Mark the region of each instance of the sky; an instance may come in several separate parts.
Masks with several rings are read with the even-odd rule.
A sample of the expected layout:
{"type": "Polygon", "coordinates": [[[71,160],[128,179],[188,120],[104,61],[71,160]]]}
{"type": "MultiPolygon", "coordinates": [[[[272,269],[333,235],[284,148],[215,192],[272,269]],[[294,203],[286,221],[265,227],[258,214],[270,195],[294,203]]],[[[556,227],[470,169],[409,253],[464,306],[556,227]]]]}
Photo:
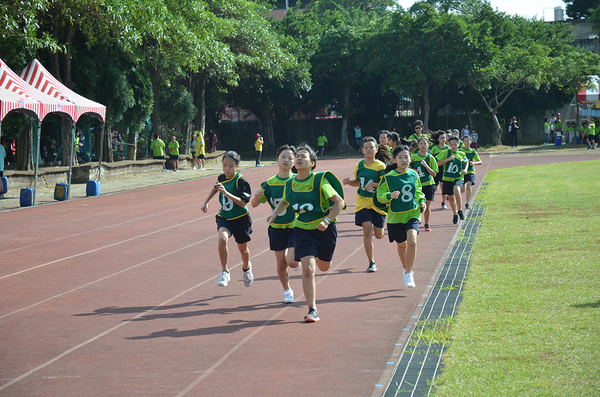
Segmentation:
{"type": "MultiPolygon", "coordinates": [[[[492,7],[512,15],[515,14],[530,18],[536,17],[547,21],[554,21],[554,7],[560,6],[564,9],[566,4],[561,0],[491,0],[490,3],[492,7]]],[[[409,8],[415,1],[413,0],[397,0],[404,8],[409,8]]]]}

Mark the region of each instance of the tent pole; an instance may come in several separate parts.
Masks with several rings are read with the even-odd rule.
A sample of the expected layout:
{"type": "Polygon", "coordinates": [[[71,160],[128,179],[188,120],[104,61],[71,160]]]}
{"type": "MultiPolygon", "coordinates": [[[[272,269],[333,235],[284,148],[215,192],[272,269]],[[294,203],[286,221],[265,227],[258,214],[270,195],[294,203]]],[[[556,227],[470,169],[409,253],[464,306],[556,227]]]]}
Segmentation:
{"type": "Polygon", "coordinates": [[[71,142],[69,167],[68,180],[68,185],[67,192],[66,196],[67,200],[70,199],[71,181],[72,172],[74,145],[76,126],[76,124],[73,120],[72,127],[72,131],[71,142]]]}
{"type": "Polygon", "coordinates": [[[102,126],[100,138],[100,153],[99,157],[98,174],[98,180],[100,183],[101,177],[101,168],[103,152],[104,142],[105,123],[103,123],[102,126]]]}
{"type": "Polygon", "coordinates": [[[41,124],[42,124],[41,120],[38,120],[37,125],[37,143],[36,145],[37,149],[35,163],[35,171],[34,188],[33,205],[35,206],[36,203],[37,189],[38,171],[40,154],[39,150],[40,150],[41,128],[41,124]]]}

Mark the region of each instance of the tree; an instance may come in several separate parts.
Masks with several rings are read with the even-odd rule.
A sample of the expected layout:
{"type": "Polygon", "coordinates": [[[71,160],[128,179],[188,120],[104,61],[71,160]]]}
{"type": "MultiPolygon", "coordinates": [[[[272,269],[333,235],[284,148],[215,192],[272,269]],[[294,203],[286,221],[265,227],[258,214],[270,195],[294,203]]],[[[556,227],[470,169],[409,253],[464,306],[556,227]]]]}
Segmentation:
{"type": "Polygon", "coordinates": [[[373,54],[370,66],[371,73],[383,73],[386,77],[381,87],[385,90],[390,90],[398,94],[415,98],[420,98],[423,105],[423,113],[424,129],[428,128],[430,113],[430,97],[433,87],[445,84],[455,76],[469,75],[475,68],[475,60],[481,56],[481,51],[464,21],[456,15],[437,11],[431,5],[421,2],[413,5],[408,12],[401,10],[395,12],[388,27],[370,46],[373,54]]]}
{"type": "Polygon", "coordinates": [[[383,18],[387,12],[387,7],[393,4],[387,1],[332,1],[315,2],[306,16],[309,23],[308,27],[317,34],[318,46],[310,60],[312,67],[311,73],[316,80],[324,78],[333,82],[340,87],[339,101],[342,118],[341,138],[337,150],[344,150],[350,148],[348,137],[348,122],[353,114],[350,99],[351,93],[356,84],[366,78],[366,66],[369,61],[370,54],[366,45],[370,37],[381,28],[383,18]]]}
{"type": "Polygon", "coordinates": [[[591,16],[593,9],[597,8],[600,4],[599,4],[598,0],[562,0],[566,5],[566,13],[570,18],[577,19],[586,19],[591,16]]]}
{"type": "Polygon", "coordinates": [[[545,23],[516,16],[508,16],[494,11],[490,8],[480,8],[479,15],[467,15],[466,20],[493,21],[486,27],[482,25],[480,42],[489,44],[490,55],[488,61],[478,65],[474,71],[463,79],[463,83],[471,86],[479,95],[491,116],[495,126],[495,130],[492,142],[496,145],[501,143],[502,129],[498,119],[498,112],[515,91],[530,88],[536,90],[547,84],[555,84],[572,90],[586,80],[588,75],[598,68],[598,56],[569,46],[572,39],[572,29],[564,24],[545,23]],[[566,65],[573,67],[567,69],[566,65]]]}

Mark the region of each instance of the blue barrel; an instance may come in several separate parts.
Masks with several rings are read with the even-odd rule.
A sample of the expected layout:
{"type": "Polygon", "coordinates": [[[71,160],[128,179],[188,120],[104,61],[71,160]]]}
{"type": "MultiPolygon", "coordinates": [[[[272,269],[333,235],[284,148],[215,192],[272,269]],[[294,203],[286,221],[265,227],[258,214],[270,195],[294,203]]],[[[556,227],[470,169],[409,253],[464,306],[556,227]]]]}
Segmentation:
{"type": "Polygon", "coordinates": [[[1,182],[0,189],[0,193],[2,193],[3,194],[8,192],[8,182],[7,177],[3,176],[1,178],[0,176],[1,182]]]}
{"type": "Polygon", "coordinates": [[[93,180],[89,180],[87,181],[86,190],[86,195],[87,197],[94,196],[99,196],[100,194],[100,190],[101,186],[99,181],[93,180]]]}
{"type": "Polygon", "coordinates": [[[58,201],[63,201],[67,200],[68,196],[68,192],[69,186],[68,184],[61,183],[57,183],[55,187],[54,195],[54,199],[58,201]]]}
{"type": "Polygon", "coordinates": [[[561,146],[561,139],[560,137],[556,137],[555,140],[555,146],[561,146]]]}
{"type": "Polygon", "coordinates": [[[20,206],[23,207],[33,206],[34,202],[34,190],[31,188],[22,188],[20,192],[20,206]]]}

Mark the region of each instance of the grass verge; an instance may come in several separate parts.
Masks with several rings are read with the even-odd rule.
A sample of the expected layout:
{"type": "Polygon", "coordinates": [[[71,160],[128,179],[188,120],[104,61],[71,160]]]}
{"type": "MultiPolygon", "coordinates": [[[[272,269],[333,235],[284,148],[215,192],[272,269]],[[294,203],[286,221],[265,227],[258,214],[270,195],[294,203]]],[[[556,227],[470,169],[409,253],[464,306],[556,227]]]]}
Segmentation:
{"type": "Polygon", "coordinates": [[[510,168],[488,172],[486,179],[489,184],[487,191],[478,197],[483,200],[486,210],[473,250],[470,267],[463,294],[463,300],[450,330],[450,346],[443,358],[443,374],[435,381],[434,396],[600,396],[600,278],[598,265],[600,256],[600,193],[600,161],[581,162],[510,168]]]}

